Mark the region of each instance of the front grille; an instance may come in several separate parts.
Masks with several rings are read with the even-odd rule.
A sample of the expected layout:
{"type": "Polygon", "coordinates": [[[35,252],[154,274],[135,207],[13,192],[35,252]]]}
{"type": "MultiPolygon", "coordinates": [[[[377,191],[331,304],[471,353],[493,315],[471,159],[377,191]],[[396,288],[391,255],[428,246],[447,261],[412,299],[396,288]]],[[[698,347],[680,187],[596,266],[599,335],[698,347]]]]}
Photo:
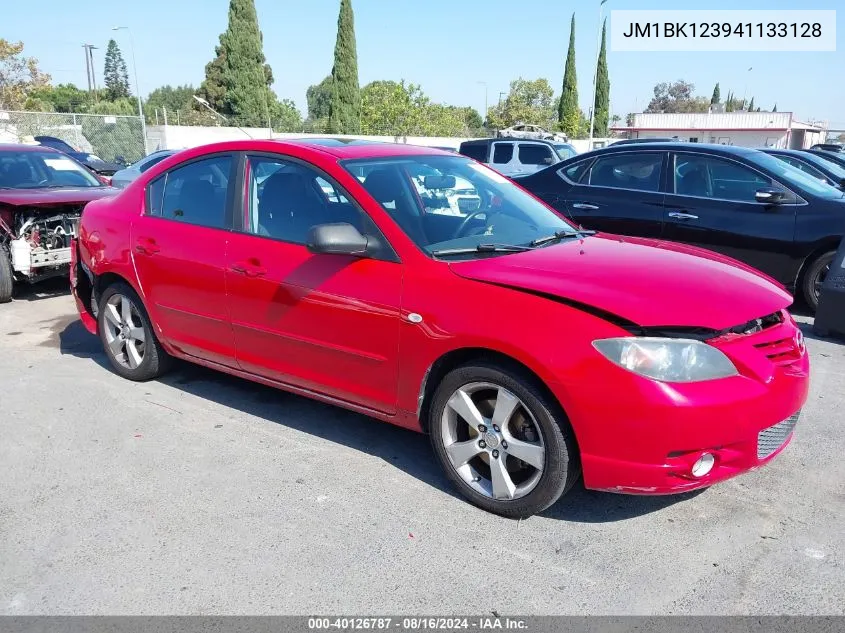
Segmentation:
{"type": "Polygon", "coordinates": [[[793,431],[800,416],[800,411],[783,421],[777,424],[760,431],[758,435],[757,454],[758,459],[764,459],[773,453],[781,447],[793,431]]]}

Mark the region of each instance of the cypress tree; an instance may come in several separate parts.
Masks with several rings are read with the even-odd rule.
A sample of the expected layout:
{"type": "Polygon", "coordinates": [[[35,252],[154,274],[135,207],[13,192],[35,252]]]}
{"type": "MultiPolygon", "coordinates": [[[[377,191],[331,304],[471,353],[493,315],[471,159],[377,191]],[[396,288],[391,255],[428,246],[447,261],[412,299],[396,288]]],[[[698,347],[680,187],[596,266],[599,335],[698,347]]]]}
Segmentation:
{"type": "Polygon", "coordinates": [[[720,103],[721,99],[720,92],[720,86],[718,82],[717,82],[714,88],[710,103],[711,105],[715,105],[720,103]]]}
{"type": "Polygon", "coordinates": [[[104,81],[108,97],[112,101],[130,96],[130,92],[127,68],[121,52],[115,40],[110,38],[108,44],[104,62],[104,81]]]}
{"type": "Polygon", "coordinates": [[[777,109],[777,105],[776,102],[772,111],[774,113],[778,111],[777,109]]]}
{"type": "Polygon", "coordinates": [[[748,111],[751,112],[755,111],[754,100],[754,98],[753,95],[748,106],[748,111]]]}
{"type": "Polygon", "coordinates": [[[354,17],[351,0],[341,0],[337,28],[337,35],[332,72],[331,97],[329,108],[329,129],[334,134],[360,134],[361,104],[361,97],[359,85],[356,44],[354,25],[354,17]]]}
{"type": "Polygon", "coordinates": [[[560,126],[569,137],[574,137],[578,134],[581,114],[578,103],[577,82],[575,59],[575,17],[573,12],[571,20],[570,36],[563,80],[562,92],[559,103],[558,114],[560,126]]]}
{"type": "Polygon", "coordinates": [[[263,53],[263,37],[259,27],[254,0],[230,0],[227,30],[220,35],[220,43],[216,48],[216,58],[206,66],[206,78],[201,87],[201,92],[212,107],[222,115],[232,118],[235,123],[247,126],[265,126],[276,99],[270,88],[273,81],[272,72],[263,53]]]}
{"type": "Polygon", "coordinates": [[[596,89],[594,108],[594,136],[601,138],[607,137],[608,133],[610,98],[609,100],[610,86],[606,50],[606,17],[602,29],[602,34],[600,52],[597,66],[596,89]]]}

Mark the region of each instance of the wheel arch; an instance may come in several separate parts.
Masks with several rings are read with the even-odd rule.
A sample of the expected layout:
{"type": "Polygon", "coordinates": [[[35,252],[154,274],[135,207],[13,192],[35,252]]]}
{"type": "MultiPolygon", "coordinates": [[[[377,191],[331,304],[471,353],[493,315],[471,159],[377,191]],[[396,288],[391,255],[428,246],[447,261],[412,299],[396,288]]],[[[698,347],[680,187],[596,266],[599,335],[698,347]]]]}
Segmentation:
{"type": "Polygon", "coordinates": [[[815,247],[804,259],[796,275],[794,282],[795,295],[799,292],[802,286],[807,269],[822,255],[830,251],[836,251],[840,243],[842,238],[834,237],[829,237],[819,242],[815,247]]]}
{"type": "MultiPolygon", "coordinates": [[[[568,421],[569,419],[562,404],[539,374],[527,364],[516,358],[503,352],[491,348],[481,347],[465,347],[451,350],[443,354],[433,362],[425,373],[419,391],[417,411],[417,417],[421,428],[424,433],[428,433],[430,407],[437,387],[445,376],[455,368],[474,362],[492,362],[522,375],[539,388],[552,404],[558,408],[558,412],[568,421]]],[[[575,433],[573,428],[573,437],[575,433]]]]}

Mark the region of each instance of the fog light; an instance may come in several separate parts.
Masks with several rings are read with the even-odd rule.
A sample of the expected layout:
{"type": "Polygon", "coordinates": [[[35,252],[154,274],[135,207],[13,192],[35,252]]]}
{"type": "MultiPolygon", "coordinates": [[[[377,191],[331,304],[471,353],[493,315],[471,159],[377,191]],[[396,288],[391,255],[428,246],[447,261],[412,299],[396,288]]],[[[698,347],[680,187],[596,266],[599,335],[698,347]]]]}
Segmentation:
{"type": "Polygon", "coordinates": [[[715,459],[712,453],[704,453],[693,465],[691,471],[692,475],[696,477],[702,477],[708,474],[711,470],[715,463],[715,459]]]}

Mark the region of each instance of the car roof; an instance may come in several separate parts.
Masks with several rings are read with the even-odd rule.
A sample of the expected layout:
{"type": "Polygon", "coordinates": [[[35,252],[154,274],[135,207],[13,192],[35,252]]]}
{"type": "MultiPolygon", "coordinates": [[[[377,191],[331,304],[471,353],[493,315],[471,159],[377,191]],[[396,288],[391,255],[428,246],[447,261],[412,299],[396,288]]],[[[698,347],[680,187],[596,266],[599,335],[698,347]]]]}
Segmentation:
{"type": "Polygon", "coordinates": [[[285,145],[293,145],[312,148],[334,156],[340,159],[388,157],[407,155],[445,154],[450,153],[436,148],[408,144],[374,141],[363,139],[306,138],[302,139],[287,139],[273,142],[285,145]]]}
{"type": "Polygon", "coordinates": [[[61,152],[53,148],[41,145],[3,143],[0,143],[0,152],[51,152],[64,155],[61,152]]]}
{"type": "Polygon", "coordinates": [[[566,141],[553,141],[546,139],[536,139],[512,137],[495,137],[497,138],[474,139],[462,142],[461,146],[467,145],[471,146],[478,145],[486,145],[495,142],[512,142],[527,143],[540,143],[552,146],[556,143],[563,143],[566,141]]]}
{"type": "Polygon", "coordinates": [[[673,151],[678,152],[701,151],[713,154],[730,155],[749,155],[759,151],[755,149],[735,146],[701,143],[680,143],[676,141],[666,141],[668,142],[639,143],[614,144],[579,155],[577,158],[612,153],[655,151],[673,151]]]}

